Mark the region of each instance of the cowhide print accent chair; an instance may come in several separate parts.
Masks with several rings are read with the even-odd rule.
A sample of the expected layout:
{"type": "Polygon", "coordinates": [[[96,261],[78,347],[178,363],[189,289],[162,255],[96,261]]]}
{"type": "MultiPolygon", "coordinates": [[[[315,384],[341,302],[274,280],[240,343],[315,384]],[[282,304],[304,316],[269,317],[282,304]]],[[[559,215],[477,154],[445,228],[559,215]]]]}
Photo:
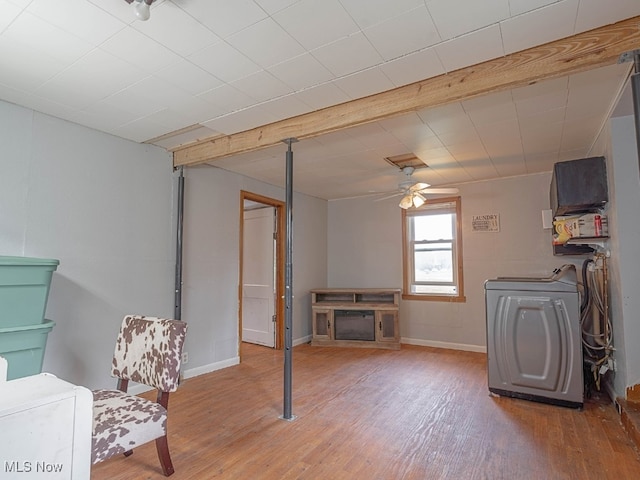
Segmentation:
{"type": "Polygon", "coordinates": [[[167,441],[167,413],[169,393],[178,389],[182,352],[187,326],[183,321],[136,315],[128,315],[123,320],[114,353],[111,375],[118,378],[118,390],[94,390],[92,457],[92,465],[119,454],[131,455],[133,448],[154,440],[163,472],[167,477],[174,472],[167,441]],[[153,402],[127,393],[129,380],[157,388],[157,401],[153,402]]]}

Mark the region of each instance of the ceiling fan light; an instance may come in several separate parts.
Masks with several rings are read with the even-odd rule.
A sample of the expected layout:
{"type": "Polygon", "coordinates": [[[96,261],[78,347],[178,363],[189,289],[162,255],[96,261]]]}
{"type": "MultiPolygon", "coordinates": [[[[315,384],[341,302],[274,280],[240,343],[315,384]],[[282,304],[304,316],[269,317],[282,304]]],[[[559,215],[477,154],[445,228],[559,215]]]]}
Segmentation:
{"type": "Polygon", "coordinates": [[[410,195],[405,195],[401,200],[399,204],[399,208],[407,209],[411,207],[413,202],[412,200],[412,196],[410,195]]]}
{"type": "Polygon", "coordinates": [[[133,5],[135,15],[139,20],[144,21],[148,20],[150,17],[150,5],[144,0],[135,0],[134,7],[133,5]]]}
{"type": "Polygon", "coordinates": [[[416,192],[413,196],[413,205],[417,208],[421,206],[425,203],[426,199],[421,194],[416,192]]]}

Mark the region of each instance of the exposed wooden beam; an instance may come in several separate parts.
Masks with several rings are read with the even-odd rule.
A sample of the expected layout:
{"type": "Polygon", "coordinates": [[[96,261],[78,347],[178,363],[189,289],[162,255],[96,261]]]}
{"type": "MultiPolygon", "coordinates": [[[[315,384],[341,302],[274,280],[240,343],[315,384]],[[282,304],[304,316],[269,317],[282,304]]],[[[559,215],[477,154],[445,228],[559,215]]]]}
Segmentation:
{"type": "Polygon", "coordinates": [[[276,145],[286,138],[304,139],[406,113],[531,84],[547,79],[573,74],[599,67],[615,64],[622,53],[640,48],[640,16],[610,25],[458,70],[364,98],[351,101],[230,135],[214,137],[174,150],[174,166],[194,165],[237,154],[276,145]]]}

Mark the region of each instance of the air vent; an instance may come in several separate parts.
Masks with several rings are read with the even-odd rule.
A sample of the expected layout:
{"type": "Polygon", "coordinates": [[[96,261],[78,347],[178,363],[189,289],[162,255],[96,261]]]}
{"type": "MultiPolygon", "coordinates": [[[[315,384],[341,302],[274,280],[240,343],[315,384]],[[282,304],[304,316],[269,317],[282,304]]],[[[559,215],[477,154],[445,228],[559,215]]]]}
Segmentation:
{"type": "Polygon", "coordinates": [[[411,153],[387,157],[384,159],[389,163],[396,166],[401,170],[406,167],[412,167],[417,170],[418,169],[425,168],[429,165],[426,164],[412,153],[411,153]]]}

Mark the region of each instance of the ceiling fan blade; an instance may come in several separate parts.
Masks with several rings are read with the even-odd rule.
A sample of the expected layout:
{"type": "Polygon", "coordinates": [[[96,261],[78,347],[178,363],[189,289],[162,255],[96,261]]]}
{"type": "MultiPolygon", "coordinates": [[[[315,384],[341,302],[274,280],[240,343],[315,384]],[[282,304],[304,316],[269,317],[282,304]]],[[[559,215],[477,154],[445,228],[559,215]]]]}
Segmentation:
{"type": "Polygon", "coordinates": [[[397,192],[380,198],[376,198],[376,199],[372,201],[376,202],[381,201],[392,198],[398,196],[403,195],[404,192],[397,192]]]}
{"type": "Polygon", "coordinates": [[[460,191],[456,188],[431,188],[431,187],[421,190],[418,192],[424,195],[427,194],[427,195],[432,194],[454,194],[459,192],[460,191]]]}
{"type": "Polygon", "coordinates": [[[430,186],[430,184],[419,182],[420,183],[416,183],[409,187],[410,192],[422,191],[421,190],[431,187],[430,186]]]}

